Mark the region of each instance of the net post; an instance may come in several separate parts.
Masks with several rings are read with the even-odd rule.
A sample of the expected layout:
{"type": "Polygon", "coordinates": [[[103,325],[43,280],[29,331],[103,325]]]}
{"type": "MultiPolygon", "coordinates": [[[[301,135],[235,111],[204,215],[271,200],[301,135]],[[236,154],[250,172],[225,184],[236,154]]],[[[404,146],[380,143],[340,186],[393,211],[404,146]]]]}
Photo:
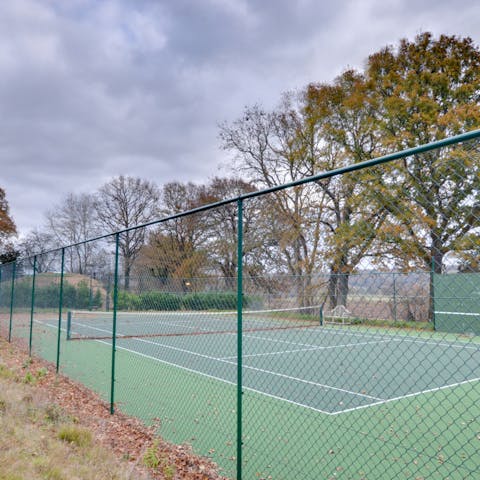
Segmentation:
{"type": "MultiPolygon", "coordinates": [[[[56,372],[58,375],[60,363],[60,349],[61,327],[62,318],[63,298],[64,273],[65,248],[62,248],[61,259],[61,264],[60,287],[59,295],[58,318],[57,343],[56,366],[56,372]]],[[[69,324],[71,324],[70,313],[69,311],[69,321],[67,325],[67,339],[69,339],[70,330],[69,329],[69,324]]]]}
{"type": "Polygon", "coordinates": [[[113,298],[113,312],[112,335],[112,348],[111,371],[110,414],[114,414],[115,372],[115,364],[116,342],[116,329],[117,311],[118,289],[118,275],[119,253],[119,233],[116,233],[115,240],[115,260],[114,275],[113,298]]]}
{"type": "Polygon", "coordinates": [[[324,320],[323,307],[323,303],[320,307],[319,317],[320,325],[321,326],[325,325],[324,324],[324,320]]]}
{"type": "Polygon", "coordinates": [[[16,259],[13,263],[12,268],[12,280],[11,284],[10,303],[10,308],[9,327],[8,342],[11,343],[12,331],[13,314],[14,298],[15,283],[16,269],[16,259]]]}
{"type": "Polygon", "coordinates": [[[68,311],[67,316],[67,329],[66,338],[67,340],[71,340],[71,335],[72,317],[72,312],[70,311],[68,311]]]}
{"type": "Polygon", "coordinates": [[[243,393],[242,376],[242,358],[243,322],[242,314],[243,304],[243,203],[242,199],[238,199],[237,203],[238,209],[238,220],[237,259],[237,456],[237,480],[242,480],[242,397],[243,393]]]}
{"type": "Polygon", "coordinates": [[[31,356],[32,352],[33,330],[34,305],[35,299],[35,287],[36,273],[37,257],[36,255],[34,256],[33,271],[32,283],[31,300],[30,317],[29,334],[29,356],[31,356]]]}

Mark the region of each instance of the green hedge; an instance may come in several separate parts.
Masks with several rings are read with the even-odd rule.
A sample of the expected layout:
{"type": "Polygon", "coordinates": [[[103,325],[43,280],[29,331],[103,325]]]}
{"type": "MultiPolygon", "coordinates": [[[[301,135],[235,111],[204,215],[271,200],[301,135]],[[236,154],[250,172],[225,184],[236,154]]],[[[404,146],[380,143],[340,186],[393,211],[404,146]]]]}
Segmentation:
{"type": "MultiPolygon", "coordinates": [[[[65,281],[63,291],[63,307],[74,309],[98,308],[102,308],[102,297],[99,288],[91,292],[87,281],[81,281],[75,286],[65,281]]],[[[35,287],[35,295],[34,302],[35,308],[58,308],[59,300],[59,284],[51,283],[51,284],[35,287]]],[[[14,308],[28,308],[31,306],[32,292],[32,284],[31,279],[21,279],[15,282],[14,291],[14,308]]],[[[6,307],[10,306],[11,291],[3,288],[0,294],[0,306],[6,307]]]]}
{"type": "MultiPolygon", "coordinates": [[[[119,292],[118,297],[118,309],[121,310],[221,310],[235,310],[237,306],[237,296],[235,292],[211,292],[180,294],[152,291],[139,294],[135,294],[126,292],[119,292]]],[[[246,307],[250,306],[251,301],[250,297],[244,296],[243,301],[243,306],[246,307]]]]}
{"type": "MultiPolygon", "coordinates": [[[[206,292],[181,294],[153,291],[137,294],[121,291],[118,294],[118,310],[128,311],[159,310],[165,311],[186,310],[235,310],[237,306],[237,292],[206,292]]],[[[91,292],[89,285],[86,281],[81,281],[75,286],[65,281],[63,292],[63,306],[72,309],[102,308],[102,296],[99,289],[91,292]]],[[[59,300],[59,284],[52,283],[44,286],[36,286],[35,293],[35,308],[57,308],[59,300]]],[[[15,282],[14,308],[29,308],[31,304],[31,291],[32,285],[30,279],[23,279],[15,282]]],[[[0,294],[0,307],[8,307],[10,303],[10,289],[3,288],[0,294]]],[[[255,303],[253,297],[243,296],[243,307],[249,307],[255,303]]]]}

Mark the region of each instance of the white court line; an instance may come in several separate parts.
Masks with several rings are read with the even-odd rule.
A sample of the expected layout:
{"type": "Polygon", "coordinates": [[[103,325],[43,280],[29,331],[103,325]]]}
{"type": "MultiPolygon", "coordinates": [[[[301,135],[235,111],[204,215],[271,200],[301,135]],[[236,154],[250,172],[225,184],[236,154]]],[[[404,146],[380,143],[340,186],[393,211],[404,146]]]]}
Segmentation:
{"type": "MultiPolygon", "coordinates": [[[[363,338],[367,337],[373,339],[378,339],[380,343],[385,343],[387,338],[391,341],[422,344],[435,346],[456,348],[480,351],[480,344],[478,347],[467,344],[466,342],[462,344],[456,343],[446,343],[435,340],[426,340],[418,338],[417,339],[405,336],[398,335],[394,333],[376,334],[351,332],[347,330],[340,331],[329,328],[320,327],[308,329],[311,331],[315,331],[323,333],[346,335],[363,338]]],[[[275,342],[308,347],[315,347],[315,345],[276,339],[265,337],[258,335],[251,335],[246,333],[242,335],[246,338],[262,339],[266,341],[275,342]]],[[[181,327],[196,331],[211,331],[206,328],[199,328],[196,326],[190,326],[179,323],[169,322],[163,322],[164,325],[181,327]]],[[[75,322],[77,324],[85,327],[100,331],[112,333],[109,331],[97,328],[90,325],[82,324],[75,322]]],[[[237,332],[226,333],[232,335],[237,335],[237,332]]]]}
{"type": "MultiPolygon", "coordinates": [[[[302,379],[284,374],[263,369],[258,368],[243,364],[243,368],[244,368],[292,380],[299,382],[324,388],[343,392],[351,395],[363,397],[376,400],[383,400],[383,399],[340,388],[304,379],[302,379]]],[[[235,366],[237,366],[237,362],[234,362],[217,357],[213,357],[184,349],[179,348],[140,338],[132,338],[131,340],[177,350],[183,353],[188,353],[192,355],[201,357],[217,361],[235,366]]]]}
{"type": "Polygon", "coordinates": [[[332,412],[331,415],[336,415],[350,412],[358,410],[372,407],[408,398],[414,397],[420,395],[456,387],[462,385],[475,382],[480,381],[480,377],[472,379],[459,382],[453,384],[445,385],[408,394],[401,396],[395,397],[381,401],[372,403],[367,405],[360,406],[347,409],[337,412],[332,412]]]}
{"type": "MultiPolygon", "coordinates": [[[[267,352],[255,354],[243,354],[242,358],[251,357],[265,356],[276,355],[281,355],[285,354],[312,351],[325,350],[337,348],[341,348],[356,347],[362,345],[378,344],[383,343],[388,343],[395,340],[383,340],[385,341],[364,342],[360,342],[349,344],[344,344],[325,346],[318,346],[309,348],[289,350],[280,351],[272,352],[267,352]]],[[[227,357],[220,357],[217,359],[222,360],[234,359],[238,356],[231,356],[227,357]]]]}
{"type": "Polygon", "coordinates": [[[458,341],[445,343],[438,340],[431,340],[399,335],[394,333],[388,334],[381,334],[375,335],[367,333],[357,333],[345,331],[337,331],[330,329],[326,329],[322,331],[334,334],[349,335],[363,338],[368,337],[373,338],[384,339],[388,336],[393,341],[411,343],[417,343],[435,346],[447,347],[464,349],[468,349],[480,351],[480,344],[477,346],[470,345],[470,343],[458,341]]]}
{"type": "MultiPolygon", "coordinates": [[[[316,386],[327,389],[338,391],[352,395],[359,396],[375,400],[384,400],[378,397],[375,397],[332,386],[287,375],[246,365],[244,363],[243,368],[249,369],[263,373],[272,375],[307,384],[316,386]]],[[[130,340],[158,346],[164,348],[189,354],[195,356],[236,366],[238,363],[224,359],[207,355],[181,348],[172,346],[149,340],[134,337],[128,339],[130,340]]],[[[96,327],[92,327],[96,330],[104,332],[108,331],[96,327]]],[[[77,324],[81,326],[85,326],[79,323],[77,324]]]]}
{"type": "Polygon", "coordinates": [[[433,312],[436,314],[445,314],[452,315],[471,316],[476,316],[480,317],[480,313],[476,313],[456,312],[438,311],[433,312]]]}
{"type": "MultiPolygon", "coordinates": [[[[329,389],[339,390],[358,396],[365,396],[365,397],[380,400],[369,404],[333,412],[323,410],[278,396],[273,395],[250,387],[243,386],[243,389],[257,393],[308,409],[314,411],[328,415],[334,416],[354,411],[373,407],[428,393],[453,388],[461,385],[480,381],[480,377],[455,383],[416,392],[388,399],[382,399],[352,392],[327,385],[323,385],[289,376],[255,368],[244,365],[244,368],[248,368],[266,373],[270,373],[292,379],[297,381],[309,383],[329,389]]],[[[225,379],[207,374],[203,372],[186,367],[151,356],[123,347],[117,345],[117,349],[127,351],[136,355],[178,368],[225,383],[236,386],[236,383],[225,379]]],[[[97,342],[105,345],[111,347],[111,344],[102,340],[94,340],[97,342]]],[[[195,355],[203,356],[208,358],[208,356],[185,350],[185,352],[195,355]]],[[[160,346],[164,345],[136,338],[135,340],[140,340],[160,346]]],[[[236,363],[226,361],[225,363],[236,365],[236,363]]],[[[214,357],[209,357],[212,359],[222,361],[214,357]]],[[[98,331],[109,332],[105,330],[97,329],[98,331]]]]}
{"type": "MultiPolygon", "coordinates": [[[[132,350],[125,347],[117,346],[116,348],[148,359],[186,371],[231,385],[237,387],[237,383],[196,370],[186,367],[151,356],[142,353],[135,350],[132,350]]],[[[243,385],[242,390],[250,391],[256,393],[272,398],[310,410],[328,415],[332,415],[332,412],[323,410],[307,405],[290,400],[290,399],[278,396],[249,387],[243,385]]],[[[109,343],[99,340],[95,340],[106,345],[111,346],[109,343]]]]}
{"type": "MultiPolygon", "coordinates": [[[[442,386],[388,399],[380,399],[376,402],[361,406],[334,412],[330,412],[297,402],[259,390],[249,387],[243,386],[243,390],[247,390],[305,408],[314,411],[328,415],[334,416],[354,411],[373,407],[384,404],[402,400],[402,399],[451,388],[465,384],[471,383],[480,380],[480,377],[473,379],[442,386]]],[[[151,356],[144,354],[140,352],[123,347],[117,346],[118,348],[143,357],[151,359],[155,361],[173,366],[189,372],[194,373],[229,384],[236,386],[237,384],[222,378],[214,376],[170,362],[151,356]]],[[[107,342],[99,341],[99,342],[111,346],[107,342]]],[[[233,362],[226,362],[235,365],[233,362]]],[[[298,380],[296,377],[289,377],[298,380]]]]}

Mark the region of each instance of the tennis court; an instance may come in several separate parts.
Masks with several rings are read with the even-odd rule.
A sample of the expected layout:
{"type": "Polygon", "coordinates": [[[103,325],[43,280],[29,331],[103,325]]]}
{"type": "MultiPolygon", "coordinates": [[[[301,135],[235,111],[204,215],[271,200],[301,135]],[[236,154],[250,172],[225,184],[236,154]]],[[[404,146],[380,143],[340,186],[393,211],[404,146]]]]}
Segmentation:
{"type": "MultiPolygon", "coordinates": [[[[472,426],[461,421],[466,414],[479,416],[480,344],[450,336],[388,331],[348,325],[324,326],[311,322],[281,329],[254,318],[245,324],[252,329],[243,334],[244,437],[245,468],[255,478],[292,478],[286,469],[294,457],[310,449],[318,450],[319,455],[304,463],[302,478],[324,478],[338,462],[349,467],[343,475],[366,471],[370,478],[381,478],[386,461],[401,472],[410,467],[418,475],[437,472],[457,478],[468,478],[468,465],[478,465],[478,452],[471,440],[472,426]],[[464,443],[467,458],[458,463],[438,462],[438,454],[431,445],[433,438],[448,450],[446,439],[452,436],[464,443]],[[366,452],[383,458],[378,464],[370,461],[367,471],[363,459],[366,452]],[[256,457],[270,468],[261,472],[254,467],[256,457]],[[365,426],[362,432],[356,426],[360,415],[365,426]],[[462,405],[456,401],[461,395],[462,405]],[[285,463],[274,461],[280,457],[285,463]]],[[[151,315],[129,313],[124,319],[120,314],[117,329],[117,350],[116,399],[120,408],[149,422],[154,418],[161,419],[159,433],[171,441],[193,444],[195,450],[214,459],[226,475],[234,476],[235,393],[237,378],[237,336],[229,324],[213,329],[219,322],[208,315],[201,327],[188,313],[168,312],[162,320],[165,330],[157,336],[153,332],[151,315]],[[133,337],[133,331],[144,332],[144,336],[133,337]]],[[[63,341],[64,371],[101,392],[108,399],[111,332],[103,319],[97,326],[79,321],[70,326],[72,335],[83,329],[82,336],[99,337],[78,341],[63,341]]],[[[42,322],[39,326],[55,332],[56,322],[42,322]]]]}

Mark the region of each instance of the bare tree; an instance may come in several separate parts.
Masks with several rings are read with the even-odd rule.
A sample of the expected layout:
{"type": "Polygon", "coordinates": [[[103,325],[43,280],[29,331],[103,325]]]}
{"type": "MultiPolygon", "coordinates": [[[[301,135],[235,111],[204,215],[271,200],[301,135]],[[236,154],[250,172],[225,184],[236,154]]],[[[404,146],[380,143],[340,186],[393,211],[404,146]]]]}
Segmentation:
{"type": "Polygon", "coordinates": [[[31,268],[33,268],[34,256],[37,255],[36,266],[36,271],[40,273],[52,271],[55,265],[57,258],[56,254],[48,254],[36,255],[42,252],[54,249],[57,243],[55,240],[54,235],[48,232],[37,229],[34,229],[20,242],[18,246],[21,252],[22,257],[26,258],[26,260],[31,268]]]}
{"type": "MultiPolygon", "coordinates": [[[[220,127],[220,137],[223,148],[234,153],[239,169],[245,172],[251,180],[261,187],[271,187],[281,185],[316,173],[319,138],[316,131],[307,124],[301,105],[294,97],[287,95],[278,109],[271,112],[267,112],[256,106],[246,109],[242,117],[230,125],[225,124],[220,127]]],[[[263,198],[262,212],[269,227],[265,234],[265,243],[270,246],[270,254],[276,258],[271,261],[277,264],[277,271],[284,270],[294,277],[297,294],[297,301],[300,306],[309,306],[312,294],[311,280],[313,273],[321,267],[322,232],[324,228],[322,221],[326,198],[325,192],[315,184],[308,184],[303,186],[280,191],[263,198]]]]}
{"type": "MultiPolygon", "coordinates": [[[[99,226],[107,233],[131,228],[151,221],[159,215],[158,203],[160,195],[158,187],[153,183],[140,178],[121,175],[109,181],[100,188],[95,199],[95,209],[99,226]]],[[[146,231],[143,227],[126,231],[119,238],[119,247],[123,262],[122,261],[124,284],[124,288],[128,291],[130,283],[130,275],[133,264],[140,250],[144,244],[146,231]]]]}
{"type": "MultiPolygon", "coordinates": [[[[185,280],[200,276],[207,269],[207,262],[206,253],[203,249],[207,234],[204,222],[206,215],[199,213],[160,223],[150,232],[146,241],[146,245],[142,248],[138,263],[140,270],[154,276],[159,281],[165,283],[172,280],[185,288],[185,280]]],[[[159,211],[163,218],[196,208],[206,202],[202,197],[203,187],[193,183],[170,182],[162,187],[159,211]]]]}
{"type": "MultiPolygon", "coordinates": [[[[73,245],[98,235],[98,228],[96,220],[96,211],[94,207],[94,196],[87,194],[69,194],[62,203],[56,206],[46,214],[48,228],[59,245],[73,245]]],[[[90,242],[74,246],[66,250],[66,262],[68,271],[85,274],[92,263],[95,255],[95,247],[94,243],[90,242]]]]}
{"type": "MultiPolygon", "coordinates": [[[[208,256],[212,265],[225,278],[226,286],[233,289],[235,283],[237,270],[238,214],[238,208],[236,203],[232,203],[210,210],[205,217],[205,226],[207,233],[208,256]]],[[[251,199],[244,204],[243,215],[243,229],[244,239],[243,243],[244,265],[244,272],[254,276],[262,272],[264,262],[260,261],[264,247],[263,232],[260,220],[261,214],[259,206],[260,202],[256,199],[251,199]]],[[[211,203],[239,196],[256,190],[254,184],[238,178],[225,178],[215,177],[204,187],[201,195],[204,203],[211,203]]]]}

